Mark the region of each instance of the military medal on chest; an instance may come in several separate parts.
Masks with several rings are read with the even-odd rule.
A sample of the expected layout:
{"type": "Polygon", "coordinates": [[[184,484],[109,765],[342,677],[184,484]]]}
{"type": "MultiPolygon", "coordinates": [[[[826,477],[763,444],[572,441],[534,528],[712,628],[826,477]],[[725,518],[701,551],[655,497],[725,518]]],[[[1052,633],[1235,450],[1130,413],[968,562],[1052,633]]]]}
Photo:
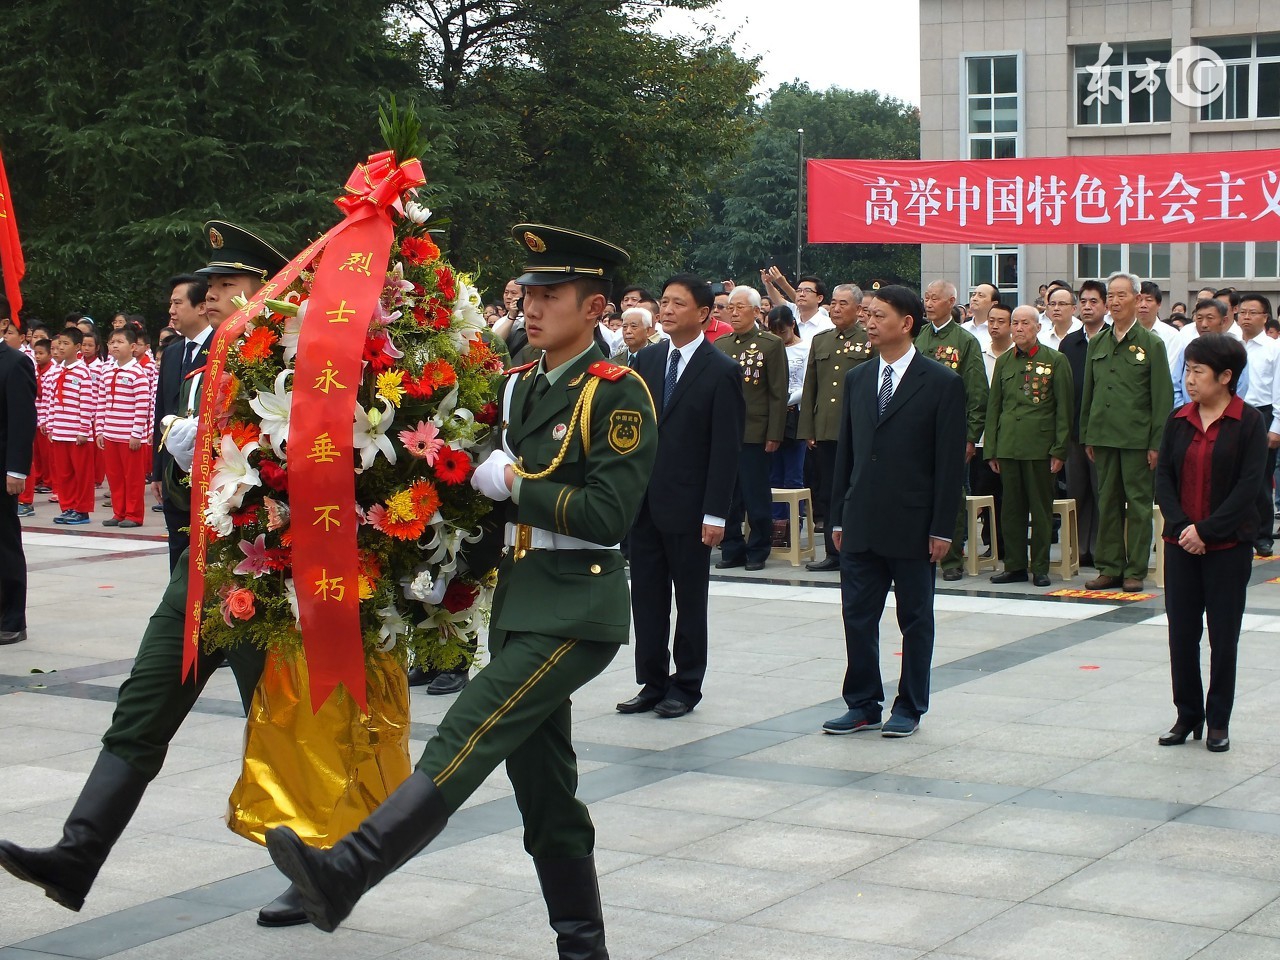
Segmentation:
{"type": "Polygon", "coordinates": [[[960,359],[959,352],[956,347],[949,345],[942,345],[937,348],[935,352],[935,359],[954,370],[958,370],[960,359]]]}
{"type": "Polygon", "coordinates": [[[744,383],[758,385],[762,382],[764,362],[764,354],[759,350],[757,342],[752,342],[748,348],[740,355],[739,360],[743,370],[743,377],[744,383]]]}

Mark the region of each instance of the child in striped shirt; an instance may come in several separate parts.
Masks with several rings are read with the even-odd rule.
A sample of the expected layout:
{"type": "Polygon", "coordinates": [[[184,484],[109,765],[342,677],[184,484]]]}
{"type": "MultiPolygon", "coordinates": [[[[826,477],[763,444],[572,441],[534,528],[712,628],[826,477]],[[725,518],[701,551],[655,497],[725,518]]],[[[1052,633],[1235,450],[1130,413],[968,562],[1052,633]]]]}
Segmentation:
{"type": "Polygon", "coordinates": [[[88,524],[93,507],[94,471],[92,436],[94,408],[93,384],[90,372],[80,353],[83,334],[77,327],[68,327],[57,333],[52,344],[56,365],[46,379],[45,418],[39,429],[50,439],[55,492],[63,511],[53,522],[65,525],[88,524]]]}
{"type": "Polygon", "coordinates": [[[103,521],[103,526],[139,527],[143,520],[145,475],[150,462],[151,406],[151,381],[145,370],[132,355],[138,336],[133,329],[126,327],[112,332],[108,341],[108,350],[111,360],[102,375],[95,421],[96,446],[102,451],[111,500],[113,516],[103,521]]]}

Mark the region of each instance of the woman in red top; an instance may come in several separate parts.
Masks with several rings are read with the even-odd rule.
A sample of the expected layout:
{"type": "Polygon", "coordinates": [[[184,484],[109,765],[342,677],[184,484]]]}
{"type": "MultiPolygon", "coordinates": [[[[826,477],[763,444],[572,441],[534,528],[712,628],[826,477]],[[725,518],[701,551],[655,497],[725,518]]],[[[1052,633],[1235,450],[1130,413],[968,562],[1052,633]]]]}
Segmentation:
{"type": "Polygon", "coordinates": [[[1187,344],[1185,386],[1191,401],[1172,413],[1166,425],[1158,459],[1155,494],[1164,517],[1165,603],[1168,623],[1173,697],[1178,721],[1158,741],[1163,746],[1183,744],[1190,733],[1199,741],[1207,719],[1209,751],[1229,750],[1228,726],[1234,698],[1238,642],[1251,570],[1252,534],[1259,520],[1253,503],[1266,464],[1267,434],[1261,415],[1235,394],[1238,381],[1247,361],[1243,344],[1222,334],[1206,334],[1187,344]],[[1200,641],[1205,618],[1211,647],[1209,689],[1206,701],[1200,673],[1200,641]]]}

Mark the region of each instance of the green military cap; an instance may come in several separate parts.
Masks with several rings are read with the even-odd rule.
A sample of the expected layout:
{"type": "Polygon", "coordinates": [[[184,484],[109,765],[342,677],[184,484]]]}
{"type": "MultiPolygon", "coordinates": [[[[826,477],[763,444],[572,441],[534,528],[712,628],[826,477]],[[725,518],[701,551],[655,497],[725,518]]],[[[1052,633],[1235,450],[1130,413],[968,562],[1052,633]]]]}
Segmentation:
{"type": "Polygon", "coordinates": [[[268,243],[247,230],[225,221],[212,220],[204,224],[211,250],[210,261],[205,267],[195,271],[200,276],[227,275],[248,275],[259,276],[265,281],[283,269],[288,260],[268,243]]]}
{"type": "Polygon", "coordinates": [[[583,277],[613,280],[617,269],[629,263],[630,257],[626,251],[599,238],[564,228],[539,224],[517,224],[512,229],[512,236],[526,251],[525,273],[515,281],[524,286],[552,285],[583,277]]]}

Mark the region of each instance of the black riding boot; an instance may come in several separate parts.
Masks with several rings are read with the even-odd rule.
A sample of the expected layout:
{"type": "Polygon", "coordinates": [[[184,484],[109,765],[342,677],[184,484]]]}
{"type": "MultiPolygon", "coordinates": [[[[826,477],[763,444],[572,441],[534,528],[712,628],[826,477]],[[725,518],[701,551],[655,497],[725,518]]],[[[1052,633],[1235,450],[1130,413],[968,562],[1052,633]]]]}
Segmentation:
{"type": "Polygon", "coordinates": [[[609,960],[605,939],[602,911],[594,856],[571,859],[540,859],[535,862],[552,929],[557,933],[558,960],[609,960]]]}
{"type": "Polygon", "coordinates": [[[310,848],[287,826],[266,831],[267,847],[276,865],[295,885],[308,920],[323,931],[332,932],[349,914],[363,894],[429,844],[447,824],[448,813],[443,796],[429,777],[416,771],[361,823],[360,827],[326,851],[310,848]]]}
{"type": "Polygon", "coordinates": [[[274,900],[260,909],[257,919],[258,925],[266,927],[281,927],[299,925],[307,922],[307,918],[303,909],[301,896],[294,885],[290,884],[286,890],[274,900]]]}
{"type": "Polygon", "coordinates": [[[49,898],[73,911],[79,911],[105,859],[129,822],[150,781],[124,761],[104,750],[99,756],[64,826],[63,837],[54,847],[27,849],[7,841],[0,841],[0,865],[17,878],[41,887],[49,898]]]}

